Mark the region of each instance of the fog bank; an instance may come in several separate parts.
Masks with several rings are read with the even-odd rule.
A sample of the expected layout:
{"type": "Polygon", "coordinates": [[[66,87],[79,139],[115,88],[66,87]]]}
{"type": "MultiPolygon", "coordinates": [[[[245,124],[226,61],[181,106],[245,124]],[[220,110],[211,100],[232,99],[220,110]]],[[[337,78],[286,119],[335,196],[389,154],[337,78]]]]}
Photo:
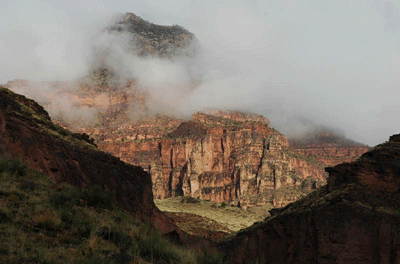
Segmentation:
{"type": "Polygon", "coordinates": [[[0,3],[0,60],[0,84],[15,79],[42,80],[72,80],[84,77],[91,68],[94,45],[112,47],[116,64],[120,66],[121,76],[138,78],[158,97],[152,99],[160,108],[171,107],[180,112],[189,113],[206,108],[242,109],[262,114],[271,120],[271,125],[284,133],[296,134],[305,130],[299,121],[305,118],[314,122],[343,130],[349,138],[371,145],[386,141],[391,134],[400,133],[400,123],[395,121],[400,114],[399,96],[400,74],[400,3],[388,1],[367,1],[363,0],[324,2],[311,0],[303,1],[260,1],[254,0],[214,1],[115,1],[111,3],[97,0],[95,4],[89,1],[19,1],[5,0],[0,3]],[[115,42],[109,34],[100,33],[119,13],[132,12],[153,23],[165,25],[178,24],[195,34],[202,46],[201,55],[189,62],[202,74],[202,82],[195,90],[187,92],[191,77],[187,70],[188,61],[168,61],[157,59],[145,60],[126,53],[124,43],[115,42]]]}

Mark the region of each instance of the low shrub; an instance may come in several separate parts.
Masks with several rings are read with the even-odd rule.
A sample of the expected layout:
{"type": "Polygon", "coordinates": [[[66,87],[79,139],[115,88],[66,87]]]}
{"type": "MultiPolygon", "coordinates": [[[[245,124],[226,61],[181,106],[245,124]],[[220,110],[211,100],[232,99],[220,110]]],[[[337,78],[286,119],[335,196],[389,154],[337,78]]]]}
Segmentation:
{"type": "Polygon", "coordinates": [[[89,257],[81,259],[76,260],[72,263],[77,264],[111,264],[116,263],[106,257],[96,256],[89,256],[89,257]]]}
{"type": "Polygon", "coordinates": [[[223,255],[216,253],[212,253],[206,249],[203,249],[203,252],[198,254],[197,259],[197,263],[200,264],[224,264],[223,255]]]}
{"type": "Polygon", "coordinates": [[[53,190],[49,197],[49,200],[50,204],[56,208],[70,208],[74,205],[77,205],[79,200],[80,194],[79,190],[78,189],[71,186],[64,186],[59,190],[53,190]]]}
{"type": "Polygon", "coordinates": [[[25,176],[27,172],[27,165],[17,159],[13,159],[4,157],[1,157],[0,160],[0,173],[2,173],[6,172],[12,174],[10,175],[20,176],[18,177],[25,176]]]}
{"type": "Polygon", "coordinates": [[[8,213],[4,212],[6,211],[0,210],[0,223],[8,223],[12,222],[12,220],[8,213]]]}
{"type": "Polygon", "coordinates": [[[114,200],[114,192],[108,191],[110,192],[106,192],[104,189],[97,185],[95,185],[90,188],[83,190],[81,195],[81,199],[83,199],[87,206],[90,206],[96,208],[108,209],[112,209],[114,205],[113,198],[114,200]]]}
{"type": "Polygon", "coordinates": [[[51,231],[56,230],[58,229],[61,223],[61,221],[58,216],[56,212],[52,210],[46,212],[44,212],[34,216],[33,218],[33,222],[34,222],[36,227],[47,230],[51,231]]]}
{"type": "Polygon", "coordinates": [[[54,190],[50,196],[50,202],[54,207],[59,208],[70,208],[75,205],[78,206],[86,206],[93,207],[99,209],[112,209],[114,205],[113,196],[114,198],[114,192],[105,192],[100,186],[96,185],[87,189],[79,190],[78,188],[70,186],[64,186],[59,190],[54,190]]]}
{"type": "Polygon", "coordinates": [[[98,233],[103,239],[110,241],[120,248],[121,251],[124,252],[128,251],[131,246],[133,245],[133,241],[131,237],[128,235],[120,231],[106,227],[102,227],[98,233]]]}
{"type": "Polygon", "coordinates": [[[145,234],[141,234],[135,237],[136,246],[137,252],[139,256],[147,261],[152,262],[163,261],[167,263],[180,263],[180,256],[171,242],[164,238],[157,232],[149,229],[145,234]]]}

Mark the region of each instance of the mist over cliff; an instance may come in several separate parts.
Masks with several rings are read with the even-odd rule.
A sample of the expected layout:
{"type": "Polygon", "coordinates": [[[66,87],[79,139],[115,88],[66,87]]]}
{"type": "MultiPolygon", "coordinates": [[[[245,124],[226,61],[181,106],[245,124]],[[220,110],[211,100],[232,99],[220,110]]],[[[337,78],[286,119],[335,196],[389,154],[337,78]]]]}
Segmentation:
{"type": "MultiPolygon", "coordinates": [[[[304,117],[317,123],[341,129],[352,139],[372,145],[382,141],[399,130],[400,125],[393,122],[400,113],[396,98],[399,80],[399,5],[389,1],[339,1],[332,3],[317,3],[311,0],[300,3],[289,1],[269,3],[258,1],[221,1],[217,3],[205,1],[177,1],[165,3],[161,1],[149,1],[145,3],[120,1],[110,4],[100,1],[95,6],[86,1],[77,2],[66,2],[30,1],[25,3],[6,0],[0,4],[1,16],[0,57],[2,61],[0,79],[3,84],[14,79],[43,80],[76,80],[84,77],[91,71],[94,61],[94,47],[105,52],[111,52],[110,63],[117,66],[119,79],[137,78],[158,97],[153,98],[154,104],[161,110],[169,108],[188,114],[207,108],[243,109],[266,115],[273,126],[283,132],[297,134],[309,128],[302,128],[304,117]],[[103,30],[116,23],[125,12],[132,12],[146,20],[156,24],[182,27],[195,35],[201,47],[196,56],[174,59],[141,57],[127,52],[128,36],[103,30]],[[193,75],[200,80],[193,89],[193,75]]],[[[31,94],[44,94],[52,88],[40,87],[42,91],[32,91],[31,94]]]]}

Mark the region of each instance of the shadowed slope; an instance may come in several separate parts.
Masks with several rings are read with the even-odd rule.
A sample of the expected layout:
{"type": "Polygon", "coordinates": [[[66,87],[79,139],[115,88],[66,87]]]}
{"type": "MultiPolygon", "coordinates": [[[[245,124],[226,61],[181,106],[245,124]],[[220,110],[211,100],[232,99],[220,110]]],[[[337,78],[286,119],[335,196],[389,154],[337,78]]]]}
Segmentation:
{"type": "Polygon", "coordinates": [[[241,232],[236,236],[225,242],[221,243],[221,247],[234,263],[245,263],[250,259],[258,259],[262,263],[400,263],[400,191],[400,143],[394,135],[389,142],[379,145],[354,162],[341,164],[327,170],[329,174],[328,185],[293,203],[281,209],[272,211],[273,216],[241,232]]]}
{"type": "Polygon", "coordinates": [[[8,156],[17,157],[28,163],[30,167],[39,169],[53,178],[57,185],[66,183],[81,187],[99,185],[106,191],[115,191],[115,198],[121,207],[131,212],[139,218],[165,231],[175,230],[175,225],[156,208],[153,202],[150,176],[141,168],[124,163],[117,158],[98,150],[86,134],[75,134],[53,124],[46,111],[39,105],[33,101],[23,96],[15,94],[4,88],[0,88],[0,151],[8,156]]]}

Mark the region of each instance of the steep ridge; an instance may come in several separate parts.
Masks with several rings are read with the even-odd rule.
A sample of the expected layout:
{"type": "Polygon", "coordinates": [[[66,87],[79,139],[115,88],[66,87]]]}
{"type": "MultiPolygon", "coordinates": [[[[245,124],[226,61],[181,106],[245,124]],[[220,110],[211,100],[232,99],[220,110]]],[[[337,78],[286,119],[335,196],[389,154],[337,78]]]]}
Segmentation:
{"type": "Polygon", "coordinates": [[[142,168],[127,164],[108,154],[99,151],[88,135],[72,133],[54,124],[45,110],[35,102],[23,96],[15,94],[6,88],[0,87],[0,150],[3,154],[21,159],[32,167],[40,170],[51,176],[55,182],[54,189],[65,183],[81,187],[97,185],[106,191],[115,191],[117,201],[122,208],[129,211],[138,218],[166,232],[176,229],[175,225],[154,206],[151,185],[151,178],[142,168]]]}
{"type": "Polygon", "coordinates": [[[336,132],[331,129],[324,128],[320,128],[312,131],[301,137],[293,138],[289,138],[290,146],[302,155],[312,158],[321,162],[327,166],[334,166],[344,162],[350,162],[355,160],[370,149],[368,146],[348,139],[339,133],[336,132]]]}
{"type": "Polygon", "coordinates": [[[400,134],[391,137],[389,142],[377,146],[360,157],[357,161],[350,163],[344,163],[327,169],[329,177],[327,186],[323,187],[303,198],[281,209],[274,209],[271,217],[247,229],[240,232],[234,237],[220,244],[221,248],[233,263],[245,263],[249,260],[259,260],[259,263],[400,263],[400,205],[399,201],[400,189],[400,134]]]}

